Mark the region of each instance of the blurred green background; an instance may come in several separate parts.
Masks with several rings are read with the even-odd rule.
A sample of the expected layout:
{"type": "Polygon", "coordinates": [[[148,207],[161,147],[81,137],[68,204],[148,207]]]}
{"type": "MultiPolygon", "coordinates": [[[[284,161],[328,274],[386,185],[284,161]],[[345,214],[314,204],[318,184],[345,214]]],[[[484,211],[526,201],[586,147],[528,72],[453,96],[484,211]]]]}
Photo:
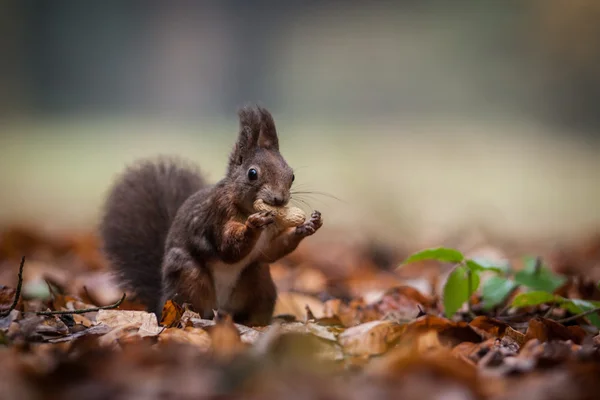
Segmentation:
{"type": "Polygon", "coordinates": [[[316,193],[302,198],[324,213],[330,234],[340,238],[361,235],[388,241],[429,240],[474,226],[515,238],[561,238],[595,229],[600,223],[600,1],[586,0],[446,2],[440,1],[277,1],[235,1],[216,2],[102,1],[2,1],[0,54],[0,226],[19,222],[46,229],[93,229],[102,201],[115,174],[134,159],[159,153],[178,154],[198,162],[213,182],[223,175],[227,156],[237,132],[236,108],[257,101],[273,111],[284,155],[296,170],[297,184],[316,193]]]}

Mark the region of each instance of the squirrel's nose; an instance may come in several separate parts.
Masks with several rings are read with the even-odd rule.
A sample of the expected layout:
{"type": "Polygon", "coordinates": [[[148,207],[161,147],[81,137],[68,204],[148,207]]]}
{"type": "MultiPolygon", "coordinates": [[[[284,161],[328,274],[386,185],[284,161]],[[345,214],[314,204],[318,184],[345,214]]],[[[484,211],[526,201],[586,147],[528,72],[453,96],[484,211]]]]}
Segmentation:
{"type": "Polygon", "coordinates": [[[279,206],[283,206],[285,203],[285,201],[283,197],[281,196],[273,196],[273,205],[279,207],[279,206]]]}

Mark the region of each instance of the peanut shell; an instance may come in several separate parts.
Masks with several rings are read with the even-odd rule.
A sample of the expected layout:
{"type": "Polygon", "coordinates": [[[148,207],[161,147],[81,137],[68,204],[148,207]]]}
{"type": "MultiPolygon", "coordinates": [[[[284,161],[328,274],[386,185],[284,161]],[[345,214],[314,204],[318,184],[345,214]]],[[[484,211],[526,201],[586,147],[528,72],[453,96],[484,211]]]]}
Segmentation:
{"type": "Polygon", "coordinates": [[[284,227],[295,227],[300,225],[304,222],[306,217],[304,212],[300,209],[296,207],[289,206],[281,207],[275,207],[267,204],[261,199],[257,199],[254,203],[254,208],[258,211],[269,211],[273,213],[276,221],[280,225],[284,227]]]}

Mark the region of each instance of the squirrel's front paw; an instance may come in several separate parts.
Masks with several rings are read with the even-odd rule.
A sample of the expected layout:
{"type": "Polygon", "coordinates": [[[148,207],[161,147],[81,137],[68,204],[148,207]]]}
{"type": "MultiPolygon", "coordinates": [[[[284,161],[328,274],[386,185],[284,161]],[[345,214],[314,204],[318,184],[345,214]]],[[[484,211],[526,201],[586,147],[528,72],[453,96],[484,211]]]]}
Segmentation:
{"type": "Polygon", "coordinates": [[[250,215],[247,219],[246,224],[250,229],[261,229],[275,222],[275,218],[272,212],[268,211],[262,211],[250,215]]]}
{"type": "Polygon", "coordinates": [[[320,212],[315,210],[311,215],[310,219],[301,225],[296,228],[295,233],[301,236],[309,236],[313,234],[321,227],[323,223],[322,218],[320,212]]]}

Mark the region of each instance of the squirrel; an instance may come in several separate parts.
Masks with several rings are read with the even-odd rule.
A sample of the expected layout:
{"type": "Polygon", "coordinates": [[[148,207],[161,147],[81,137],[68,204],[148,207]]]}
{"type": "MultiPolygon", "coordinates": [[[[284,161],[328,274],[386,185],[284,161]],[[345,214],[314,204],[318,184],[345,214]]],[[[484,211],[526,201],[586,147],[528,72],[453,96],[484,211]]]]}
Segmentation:
{"type": "Polygon", "coordinates": [[[239,109],[239,135],[230,155],[225,177],[213,185],[207,184],[198,167],[179,158],[164,156],[139,160],[125,169],[110,189],[104,205],[99,228],[102,251],[118,277],[120,285],[134,292],[143,304],[160,318],[165,302],[170,299],[180,304],[187,303],[204,318],[211,319],[216,311],[232,315],[234,322],[250,326],[264,326],[270,322],[274,310],[277,293],[268,265],[294,251],[303,239],[314,234],[323,224],[321,213],[315,209],[307,220],[295,227],[277,228],[272,211],[256,211],[254,203],[259,200],[270,206],[281,207],[288,205],[295,173],[280,153],[277,133],[272,115],[264,107],[248,106],[239,109]]]}

